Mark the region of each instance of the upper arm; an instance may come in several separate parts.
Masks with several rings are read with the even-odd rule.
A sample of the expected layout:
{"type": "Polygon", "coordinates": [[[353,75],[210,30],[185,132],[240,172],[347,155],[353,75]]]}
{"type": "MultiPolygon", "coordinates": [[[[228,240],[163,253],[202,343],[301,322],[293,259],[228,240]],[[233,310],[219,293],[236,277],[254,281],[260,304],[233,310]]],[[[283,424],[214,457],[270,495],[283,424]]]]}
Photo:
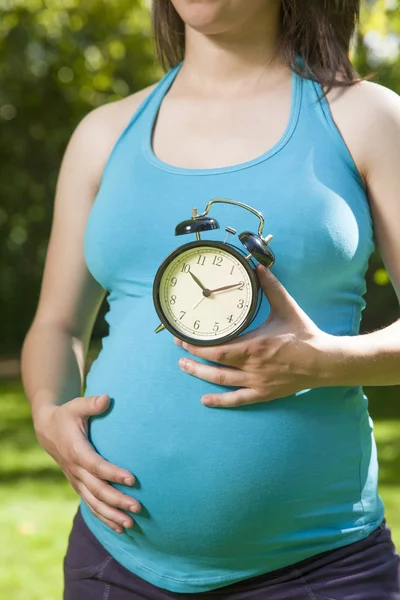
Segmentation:
{"type": "Polygon", "coordinates": [[[135,109],[152,87],[151,86],[126,99],[105,105],[92,111],[78,125],[69,142],[62,161],[57,183],[51,228],[38,304],[32,326],[42,323],[58,325],[88,345],[96,316],[106,292],[92,276],[86,265],[83,248],[84,234],[89,213],[99,187],[105,164],[116,141],[135,109]]]}
{"type": "Polygon", "coordinates": [[[368,132],[365,136],[365,155],[367,188],[375,234],[376,246],[381,256],[390,278],[398,299],[400,303],[400,96],[385,87],[372,84],[374,87],[370,92],[368,127],[368,132]]]}
{"type": "Polygon", "coordinates": [[[51,228],[38,304],[33,324],[46,323],[57,325],[70,332],[72,336],[86,338],[105,293],[98,283],[92,278],[85,264],[83,252],[83,236],[88,214],[97,191],[103,159],[104,149],[96,144],[96,138],[101,136],[101,132],[96,126],[96,116],[95,111],[84,118],[73,133],[65,152],[59,173],[53,210],[51,228]]]}
{"type": "Polygon", "coordinates": [[[341,91],[332,91],[328,96],[334,118],[351,153],[366,186],[369,204],[374,228],[376,247],[382,258],[400,303],[400,96],[385,86],[367,81],[363,81],[341,91]]]}

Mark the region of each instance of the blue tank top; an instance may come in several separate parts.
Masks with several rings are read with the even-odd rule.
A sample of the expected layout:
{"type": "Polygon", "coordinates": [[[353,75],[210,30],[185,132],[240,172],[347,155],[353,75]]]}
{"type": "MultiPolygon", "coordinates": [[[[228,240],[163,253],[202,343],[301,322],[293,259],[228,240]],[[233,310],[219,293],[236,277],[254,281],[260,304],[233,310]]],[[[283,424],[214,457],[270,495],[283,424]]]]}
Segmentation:
{"type": "MultiPolygon", "coordinates": [[[[127,569],[156,586],[180,593],[207,591],[291,565],[308,557],[363,539],[384,520],[384,505],[378,493],[378,463],[368,400],[361,386],[337,386],[309,389],[269,402],[233,408],[209,408],[200,403],[202,394],[231,390],[185,374],[176,364],[186,352],[174,344],[170,332],[153,333],[159,322],[152,300],[152,286],[159,264],[178,246],[191,240],[173,235],[177,223],[191,216],[192,206],[202,211],[211,197],[230,198],[250,205],[263,213],[276,260],[271,270],[320,329],[337,336],[358,334],[366,287],[365,274],[374,245],[373,226],[365,188],[349,151],[334,122],[327,101],[317,102],[321,86],[292,72],[292,99],[290,117],[281,139],[259,157],[230,167],[197,169],[181,168],[158,159],[152,151],[152,132],[160,105],[181,67],[182,62],[165,74],[137,109],[109,155],[98,193],[88,217],[84,240],[85,259],[92,276],[107,290],[109,334],[103,337],[101,351],[88,372],[84,396],[108,393],[113,404],[109,412],[90,420],[89,437],[96,450],[108,460],[131,471],[138,480],[135,486],[112,485],[142,502],[143,510],[133,515],[135,526],[121,534],[112,531],[81,501],[82,515],[88,527],[110,554],[127,569]]],[[[228,224],[239,231],[256,229],[259,221],[250,213],[230,204],[213,205],[213,215],[223,227],[228,224]]],[[[260,311],[247,331],[259,326],[269,315],[269,303],[263,295],[260,311]]],[[[223,240],[223,230],[214,230],[203,238],[223,240]]]]}

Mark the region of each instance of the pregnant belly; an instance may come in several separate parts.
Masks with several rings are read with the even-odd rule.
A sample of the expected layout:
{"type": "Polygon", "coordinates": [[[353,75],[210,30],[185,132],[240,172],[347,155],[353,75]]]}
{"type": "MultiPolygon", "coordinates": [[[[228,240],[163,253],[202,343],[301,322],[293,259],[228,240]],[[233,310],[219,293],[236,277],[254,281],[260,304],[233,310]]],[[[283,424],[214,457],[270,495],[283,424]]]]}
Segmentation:
{"type": "Polygon", "coordinates": [[[304,524],[304,506],[308,515],[325,514],[330,502],[341,510],[339,496],[346,496],[350,509],[357,497],[358,475],[358,444],[353,449],[344,443],[338,444],[338,436],[346,440],[358,438],[354,434],[355,423],[345,415],[346,399],[337,392],[314,390],[261,404],[232,408],[212,408],[201,405],[200,396],[211,391],[226,391],[230,389],[197,379],[181,371],[176,363],[184,351],[174,345],[172,337],[166,332],[154,337],[137,332],[128,339],[111,336],[103,341],[103,349],[89,373],[85,395],[108,393],[113,403],[107,413],[90,421],[90,438],[95,448],[104,458],[131,471],[138,481],[134,487],[113,485],[139,500],[144,508],[134,518],[135,526],[126,532],[140,545],[177,555],[210,557],[240,555],[244,550],[239,540],[246,540],[257,553],[257,544],[268,536],[280,535],[284,523],[288,531],[304,524]]]}

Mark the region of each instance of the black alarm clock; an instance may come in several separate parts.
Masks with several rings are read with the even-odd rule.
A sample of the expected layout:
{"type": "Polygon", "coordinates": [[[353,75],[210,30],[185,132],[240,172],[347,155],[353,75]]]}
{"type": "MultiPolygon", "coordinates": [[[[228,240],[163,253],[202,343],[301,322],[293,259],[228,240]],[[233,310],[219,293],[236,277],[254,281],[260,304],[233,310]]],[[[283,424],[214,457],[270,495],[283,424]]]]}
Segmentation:
{"type": "Polygon", "coordinates": [[[245,204],[232,200],[215,198],[209,201],[204,212],[198,216],[196,208],[192,209],[192,218],[177,225],[175,229],[175,235],[196,234],[196,240],[182,245],[167,256],[158,269],[153,284],[153,298],[155,309],[162,323],[155,329],[156,334],[166,328],[179,339],[200,346],[210,346],[224,343],[236,337],[249,326],[257,314],[261,303],[260,287],[255,268],[255,260],[270,269],[276,259],[267,244],[273,239],[271,234],[263,237],[264,218],[260,212],[245,204]],[[201,239],[201,233],[219,228],[218,222],[213,218],[207,216],[212,205],[219,202],[236,205],[250,211],[260,219],[258,234],[246,231],[239,234],[238,238],[247,252],[228,242],[229,235],[236,235],[236,230],[228,226],[225,228],[227,235],[223,242],[201,239]]]}

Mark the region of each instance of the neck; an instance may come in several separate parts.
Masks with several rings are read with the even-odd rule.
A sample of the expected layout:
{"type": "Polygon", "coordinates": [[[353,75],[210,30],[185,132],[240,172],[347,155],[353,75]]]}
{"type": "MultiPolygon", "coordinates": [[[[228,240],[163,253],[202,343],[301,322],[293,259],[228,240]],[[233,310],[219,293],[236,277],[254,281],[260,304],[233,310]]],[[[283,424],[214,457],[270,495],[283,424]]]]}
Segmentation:
{"type": "Polygon", "coordinates": [[[271,3],[261,19],[259,13],[252,18],[236,27],[220,33],[205,34],[186,25],[185,30],[186,43],[184,64],[182,68],[182,75],[188,83],[201,81],[203,91],[209,84],[212,88],[231,86],[235,88],[256,85],[260,78],[275,71],[282,72],[283,61],[277,52],[280,32],[279,11],[280,3],[271,3]]]}

